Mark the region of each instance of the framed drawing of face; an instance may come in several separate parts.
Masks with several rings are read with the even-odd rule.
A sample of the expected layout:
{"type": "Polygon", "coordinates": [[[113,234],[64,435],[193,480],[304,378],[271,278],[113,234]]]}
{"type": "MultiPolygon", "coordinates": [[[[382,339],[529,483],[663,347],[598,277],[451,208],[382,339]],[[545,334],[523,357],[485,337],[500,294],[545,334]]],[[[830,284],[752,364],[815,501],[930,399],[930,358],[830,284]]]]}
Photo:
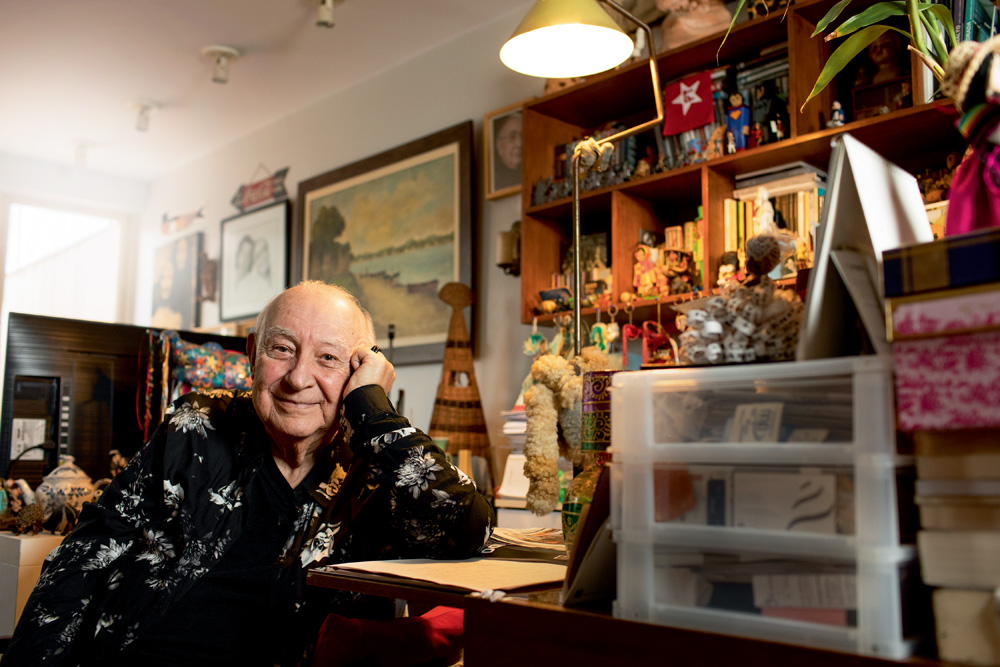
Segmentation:
{"type": "MultiPolygon", "coordinates": [[[[395,364],[424,363],[443,360],[452,309],[438,297],[439,290],[450,281],[471,285],[472,240],[471,167],[472,121],[468,121],[437,133],[301,182],[292,234],[292,282],[308,278],[342,286],[356,296],[372,316],[379,345],[392,355],[395,364]],[[394,331],[392,348],[388,343],[389,331],[394,331]]],[[[464,313],[471,333],[471,314],[464,313]]]]}
{"type": "Polygon", "coordinates": [[[221,276],[220,321],[231,321],[255,317],[268,301],[287,287],[288,271],[288,243],[290,204],[285,200],[221,221],[221,253],[220,270],[221,276]]]}

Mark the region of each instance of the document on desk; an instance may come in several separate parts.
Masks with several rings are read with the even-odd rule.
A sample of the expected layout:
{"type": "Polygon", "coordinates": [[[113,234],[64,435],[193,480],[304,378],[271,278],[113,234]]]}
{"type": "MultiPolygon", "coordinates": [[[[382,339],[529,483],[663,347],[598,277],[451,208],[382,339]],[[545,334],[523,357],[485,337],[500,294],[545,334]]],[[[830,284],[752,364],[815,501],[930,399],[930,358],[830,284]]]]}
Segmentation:
{"type": "Polygon", "coordinates": [[[554,586],[562,585],[567,566],[563,563],[520,560],[508,560],[492,557],[480,557],[463,560],[410,559],[354,562],[328,566],[322,569],[332,573],[349,573],[353,572],[419,580],[442,586],[463,589],[472,592],[497,591],[509,591],[550,584],[554,586]]]}

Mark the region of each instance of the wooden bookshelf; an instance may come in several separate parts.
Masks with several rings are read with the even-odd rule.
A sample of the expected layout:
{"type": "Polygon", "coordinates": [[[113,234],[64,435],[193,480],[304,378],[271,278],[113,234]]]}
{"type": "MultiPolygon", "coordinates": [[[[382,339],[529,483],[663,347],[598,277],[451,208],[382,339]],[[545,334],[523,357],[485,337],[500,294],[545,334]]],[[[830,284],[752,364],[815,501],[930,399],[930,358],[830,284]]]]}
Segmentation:
{"type": "MultiPolygon", "coordinates": [[[[581,194],[581,227],[584,234],[609,231],[609,256],[616,306],[622,291],[632,291],[632,253],[639,229],[656,231],[694,219],[698,206],[702,206],[701,233],[703,274],[700,287],[704,291],[714,286],[722,251],[723,199],[731,196],[737,175],[799,160],[827,169],[833,136],[847,132],[915,175],[929,166],[943,164],[947,152],[964,150],[964,141],[953,126],[958,113],[947,103],[923,104],[829,129],[824,125],[835,96],[832,86],[798,112],[833,47],[818,37],[810,37],[816,23],[832,4],[832,0],[809,0],[735,27],[716,58],[723,35],[719,33],[657,56],[662,85],[697,71],[751,59],[764,48],[787,41],[789,61],[789,134],[785,140],[581,194]]],[[[536,315],[540,322],[552,321],[553,315],[537,315],[538,291],[549,288],[552,275],[560,270],[561,247],[571,244],[571,200],[567,198],[540,205],[532,205],[533,189],[540,179],[554,177],[554,152],[557,146],[584,137],[609,120],[634,125],[655,116],[647,62],[642,62],[591,77],[585,82],[526,104],[523,117],[522,258],[521,321],[529,324],[536,315]]],[[[638,301],[635,318],[648,318],[657,300],[638,301]]],[[[911,69],[914,93],[922,91],[921,69],[914,58],[911,69]]],[[[660,297],[660,305],[686,299],[685,295],[660,297]]],[[[593,317],[594,308],[584,309],[584,314],[593,317]]]]}

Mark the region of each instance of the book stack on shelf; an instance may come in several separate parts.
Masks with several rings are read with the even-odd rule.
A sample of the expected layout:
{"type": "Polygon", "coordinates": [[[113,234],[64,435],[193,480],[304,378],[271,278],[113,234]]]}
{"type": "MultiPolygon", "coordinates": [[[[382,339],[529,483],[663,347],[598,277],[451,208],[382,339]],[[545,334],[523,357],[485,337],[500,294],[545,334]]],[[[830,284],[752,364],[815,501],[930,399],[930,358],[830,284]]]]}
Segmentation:
{"type": "Polygon", "coordinates": [[[993,593],[1000,584],[1000,396],[995,388],[1000,384],[1000,229],[993,228],[901,248],[883,254],[883,275],[888,334],[893,347],[900,429],[912,433],[916,456],[916,497],[921,527],[917,539],[923,581],[935,589],[932,595],[939,655],[943,660],[1000,666],[1000,631],[993,593]]]}
{"type": "Polygon", "coordinates": [[[799,244],[796,254],[796,265],[802,269],[812,264],[814,231],[819,222],[826,189],[826,172],[808,163],[799,161],[737,175],[732,197],[724,200],[723,236],[725,252],[742,252],[747,239],[758,233],[766,201],[772,209],[767,212],[777,227],[792,234],[799,244]]]}
{"type": "Polygon", "coordinates": [[[921,527],[917,537],[923,580],[935,588],[932,595],[939,657],[944,660],[981,665],[1000,665],[1000,625],[994,600],[994,592],[1000,583],[1000,434],[1000,428],[923,431],[914,434],[917,474],[916,495],[921,527]]]}

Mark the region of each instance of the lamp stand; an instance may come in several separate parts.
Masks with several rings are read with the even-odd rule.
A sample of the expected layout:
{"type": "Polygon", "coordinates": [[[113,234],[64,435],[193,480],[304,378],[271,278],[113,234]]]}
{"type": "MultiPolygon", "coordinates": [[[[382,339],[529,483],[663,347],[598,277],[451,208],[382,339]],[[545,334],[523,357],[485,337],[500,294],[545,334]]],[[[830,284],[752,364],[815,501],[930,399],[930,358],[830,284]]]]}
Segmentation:
{"type": "Polygon", "coordinates": [[[649,26],[613,0],[598,0],[611,7],[634,23],[645,32],[648,57],[657,117],[651,120],[598,141],[589,136],[576,145],[571,164],[573,179],[572,197],[574,272],[573,284],[574,296],[573,322],[574,330],[574,355],[579,355],[582,345],[582,321],[581,308],[582,296],[581,259],[580,190],[580,172],[586,173],[596,166],[598,171],[603,171],[609,164],[614,149],[613,142],[632,136],[660,124],[664,117],[662,95],[653,46],[654,42],[652,32],[649,26]]]}

